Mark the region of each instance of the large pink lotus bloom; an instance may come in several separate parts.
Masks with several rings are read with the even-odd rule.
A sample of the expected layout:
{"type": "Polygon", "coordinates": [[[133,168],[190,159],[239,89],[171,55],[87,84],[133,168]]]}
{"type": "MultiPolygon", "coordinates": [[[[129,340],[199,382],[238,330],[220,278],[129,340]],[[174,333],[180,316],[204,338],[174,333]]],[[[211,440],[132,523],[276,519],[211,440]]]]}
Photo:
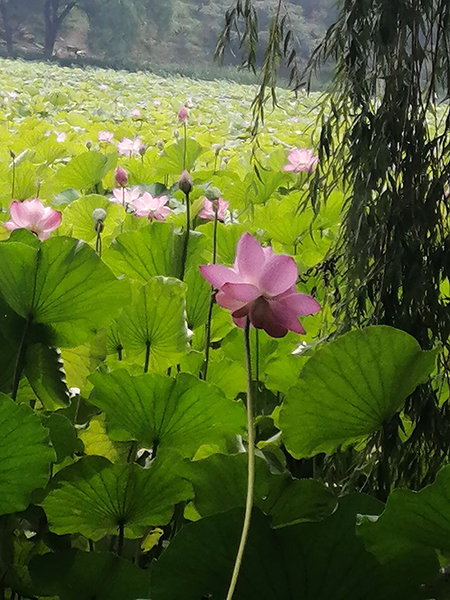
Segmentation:
{"type": "Polygon", "coordinates": [[[153,102],[153,104],[156,108],[157,107],[161,106],[161,101],[159,99],[155,99],[153,102]]]}
{"type": "Polygon", "coordinates": [[[10,231],[21,229],[26,229],[32,232],[42,241],[48,239],[52,231],[58,228],[61,222],[62,216],[60,212],[44,205],[38,198],[21,202],[17,201],[13,201],[10,206],[10,212],[11,220],[2,224],[10,231]]]}
{"type": "Polygon", "coordinates": [[[318,157],[309,149],[301,149],[295,148],[289,153],[288,158],[288,163],[283,167],[283,171],[291,171],[295,173],[302,172],[313,172],[318,161],[318,157]]]}
{"type": "Polygon", "coordinates": [[[217,219],[222,222],[224,221],[224,217],[225,213],[229,206],[229,202],[225,201],[221,198],[217,199],[219,200],[212,201],[206,198],[203,201],[202,209],[199,211],[198,216],[203,219],[208,220],[215,220],[215,203],[217,203],[217,219]]]}
{"type": "Polygon", "coordinates": [[[133,206],[134,201],[140,197],[141,193],[139,188],[135,187],[130,190],[128,190],[122,187],[113,189],[113,197],[108,198],[110,202],[125,206],[129,205],[133,206]]]}
{"type": "Polygon", "coordinates": [[[63,143],[66,139],[66,133],[64,132],[55,132],[56,134],[56,141],[59,143],[63,143]]]}
{"type": "Polygon", "coordinates": [[[119,154],[128,156],[135,155],[140,155],[141,150],[144,145],[142,141],[138,138],[132,140],[128,138],[124,138],[119,142],[117,144],[119,154]]]}
{"type": "Polygon", "coordinates": [[[98,134],[98,141],[108,143],[112,143],[114,137],[114,133],[113,132],[105,131],[100,131],[98,134]]]}
{"type": "Polygon", "coordinates": [[[134,200],[132,205],[135,211],[135,215],[138,217],[148,217],[151,222],[154,219],[161,221],[165,221],[166,217],[170,214],[171,210],[166,204],[168,201],[168,196],[165,195],[157,197],[153,197],[149,192],[145,192],[142,196],[134,200]]]}
{"type": "Polygon", "coordinates": [[[298,268],[293,258],[285,255],[275,255],[270,247],[262,248],[258,241],[246,232],[238,241],[235,261],[232,268],[219,265],[204,265],[199,267],[204,278],[217,290],[216,300],[219,305],[231,311],[234,322],[240,327],[244,327],[246,316],[255,328],[263,329],[272,337],[282,337],[289,331],[303,334],[306,332],[297,317],[313,314],[320,310],[320,304],[310,296],[296,291],[296,282],[298,275],[298,268]]]}
{"type": "Polygon", "coordinates": [[[138,108],[136,108],[132,110],[131,115],[134,117],[140,117],[141,115],[141,110],[138,108]]]}
{"type": "Polygon", "coordinates": [[[189,114],[187,109],[184,105],[180,107],[178,114],[178,118],[180,122],[188,123],[189,114]]]}

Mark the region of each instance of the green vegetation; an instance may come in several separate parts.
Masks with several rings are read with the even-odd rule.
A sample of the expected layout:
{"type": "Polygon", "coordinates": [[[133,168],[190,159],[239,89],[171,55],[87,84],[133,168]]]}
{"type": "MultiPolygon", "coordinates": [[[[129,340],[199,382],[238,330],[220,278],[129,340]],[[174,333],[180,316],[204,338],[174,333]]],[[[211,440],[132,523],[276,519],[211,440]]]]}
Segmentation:
{"type": "MultiPolygon", "coordinates": [[[[0,0],[0,38],[8,55],[57,57],[61,61],[91,62],[117,68],[162,68],[192,73],[211,68],[215,45],[224,22],[224,16],[229,4],[227,0],[0,0]]],[[[313,49],[323,36],[335,13],[332,0],[323,0],[314,3],[297,1],[288,3],[293,25],[296,29],[298,50],[305,64],[313,49]]],[[[258,13],[262,41],[267,38],[270,21],[274,8],[271,0],[265,0],[258,3],[258,13]]],[[[238,43],[234,41],[224,63],[229,66],[237,66],[238,43]]]]}

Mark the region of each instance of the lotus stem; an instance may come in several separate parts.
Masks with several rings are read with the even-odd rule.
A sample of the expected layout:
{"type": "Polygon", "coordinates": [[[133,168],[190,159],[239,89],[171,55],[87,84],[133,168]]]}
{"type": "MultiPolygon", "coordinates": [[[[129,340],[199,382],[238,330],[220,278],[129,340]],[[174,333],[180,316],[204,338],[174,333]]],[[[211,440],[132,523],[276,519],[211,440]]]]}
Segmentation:
{"type": "Polygon", "coordinates": [[[248,538],[254,500],[255,476],[255,434],[252,384],[250,342],[249,336],[250,324],[249,317],[247,317],[244,330],[245,355],[247,375],[247,417],[248,447],[247,451],[248,457],[248,474],[247,493],[244,522],[239,547],[234,567],[231,581],[226,600],[232,600],[238,579],[248,538]]]}
{"type": "MultiPolygon", "coordinates": [[[[207,321],[205,329],[205,357],[202,375],[202,379],[206,381],[209,360],[211,337],[211,329],[212,313],[215,299],[213,286],[211,286],[211,294],[209,307],[207,321]]],[[[216,265],[217,253],[217,247],[218,205],[214,203],[215,213],[213,235],[213,248],[212,263],[216,265]]]]}

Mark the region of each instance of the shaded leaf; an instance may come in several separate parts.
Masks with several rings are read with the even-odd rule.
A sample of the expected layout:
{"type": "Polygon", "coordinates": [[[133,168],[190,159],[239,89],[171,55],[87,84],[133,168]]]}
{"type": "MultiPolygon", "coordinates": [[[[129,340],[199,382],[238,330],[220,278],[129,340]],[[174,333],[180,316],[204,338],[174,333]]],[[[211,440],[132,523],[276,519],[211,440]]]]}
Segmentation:
{"type": "Polygon", "coordinates": [[[422,351],[417,341],[405,332],[386,326],[373,326],[366,329],[352,331],[322,347],[309,359],[301,371],[299,383],[289,391],[282,407],[279,421],[285,443],[290,453],[297,458],[311,456],[320,452],[332,453],[340,447],[364,438],[379,429],[384,421],[389,419],[402,408],[406,399],[420,383],[426,382],[435,367],[436,351],[422,351]]]}

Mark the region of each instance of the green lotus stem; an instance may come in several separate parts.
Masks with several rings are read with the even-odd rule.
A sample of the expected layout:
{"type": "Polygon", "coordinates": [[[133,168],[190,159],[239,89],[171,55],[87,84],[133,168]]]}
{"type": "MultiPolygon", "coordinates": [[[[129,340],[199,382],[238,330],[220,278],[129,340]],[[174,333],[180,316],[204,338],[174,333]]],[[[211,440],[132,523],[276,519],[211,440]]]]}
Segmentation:
{"type": "Polygon", "coordinates": [[[232,600],[238,579],[247,542],[250,526],[254,499],[255,477],[255,434],[251,365],[250,342],[249,336],[250,324],[249,318],[247,316],[244,331],[245,353],[247,376],[247,419],[248,447],[247,451],[248,457],[248,474],[247,493],[244,522],[239,547],[234,567],[231,581],[227,595],[225,600],[232,600]]]}
{"type": "Polygon", "coordinates": [[[20,381],[24,366],[24,362],[26,346],[25,342],[31,320],[30,316],[25,323],[21,338],[16,361],[13,379],[13,384],[12,388],[11,397],[15,402],[16,400],[20,381]]]}
{"type": "Polygon", "coordinates": [[[117,549],[117,554],[119,557],[122,556],[123,551],[124,539],[124,523],[121,521],[119,524],[118,538],[117,549]]]}
{"type": "MultiPolygon", "coordinates": [[[[205,329],[205,358],[203,366],[202,377],[203,380],[206,380],[209,361],[210,348],[211,336],[211,328],[212,314],[214,303],[215,296],[214,295],[214,288],[215,287],[211,286],[211,294],[209,307],[207,321],[205,329]]],[[[213,235],[213,250],[212,263],[216,265],[217,251],[217,231],[218,221],[217,217],[218,213],[218,208],[217,203],[214,206],[215,213],[213,235]]]]}
{"type": "Polygon", "coordinates": [[[144,365],[144,373],[148,373],[150,357],[150,343],[147,339],[146,344],[145,360],[144,365]]]}
{"type": "Polygon", "coordinates": [[[13,200],[14,198],[15,194],[15,190],[16,170],[16,157],[10,150],[10,152],[12,159],[12,185],[11,196],[13,200]]]}
{"type": "Polygon", "coordinates": [[[184,244],[183,249],[181,271],[180,280],[183,281],[185,272],[187,256],[190,231],[190,204],[189,193],[185,193],[186,207],[186,230],[184,244]]]}
{"type": "Polygon", "coordinates": [[[102,249],[102,242],[101,235],[103,228],[103,224],[99,224],[96,228],[96,245],[95,250],[98,256],[101,257],[102,249]]]}
{"type": "Polygon", "coordinates": [[[186,168],[187,156],[187,123],[183,121],[184,137],[183,157],[183,172],[186,168]]]}

